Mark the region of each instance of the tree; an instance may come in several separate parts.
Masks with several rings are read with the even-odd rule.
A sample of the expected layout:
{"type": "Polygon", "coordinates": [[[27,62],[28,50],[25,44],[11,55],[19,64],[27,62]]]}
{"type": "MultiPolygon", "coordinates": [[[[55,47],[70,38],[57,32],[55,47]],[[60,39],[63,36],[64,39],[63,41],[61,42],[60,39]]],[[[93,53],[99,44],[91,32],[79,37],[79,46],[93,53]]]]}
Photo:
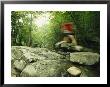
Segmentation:
{"type": "Polygon", "coordinates": [[[80,45],[84,45],[82,46],[88,47],[90,48],[99,50],[100,46],[99,47],[100,39],[100,12],[96,11],[44,11],[46,12],[40,11],[12,11],[11,16],[11,23],[12,27],[11,31],[12,39],[12,45],[19,45],[19,46],[23,45],[28,46],[32,46],[35,44],[39,47],[46,47],[50,49],[54,49],[54,44],[58,42],[59,41],[61,41],[63,37],[63,32],[62,34],[61,27],[62,23],[68,22],[72,22],[74,25],[74,29],[79,46],[80,45]]]}

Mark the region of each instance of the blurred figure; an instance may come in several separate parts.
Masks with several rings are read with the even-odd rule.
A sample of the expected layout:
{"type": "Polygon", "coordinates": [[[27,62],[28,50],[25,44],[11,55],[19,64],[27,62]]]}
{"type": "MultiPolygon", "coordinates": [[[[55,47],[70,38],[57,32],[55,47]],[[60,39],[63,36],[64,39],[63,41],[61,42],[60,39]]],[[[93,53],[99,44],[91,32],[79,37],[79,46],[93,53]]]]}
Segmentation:
{"type": "Polygon", "coordinates": [[[61,29],[63,33],[63,40],[57,43],[56,42],[56,46],[58,46],[62,44],[63,43],[71,43],[76,46],[77,44],[77,42],[75,38],[75,34],[73,30],[74,28],[73,24],[70,22],[68,23],[66,23],[62,24],[61,29]]]}

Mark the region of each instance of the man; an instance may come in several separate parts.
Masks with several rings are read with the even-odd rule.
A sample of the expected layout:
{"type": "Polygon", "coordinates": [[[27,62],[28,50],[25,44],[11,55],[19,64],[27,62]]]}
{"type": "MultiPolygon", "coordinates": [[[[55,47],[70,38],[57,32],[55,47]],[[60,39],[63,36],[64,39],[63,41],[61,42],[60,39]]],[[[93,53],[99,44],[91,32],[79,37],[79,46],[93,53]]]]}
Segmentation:
{"type": "Polygon", "coordinates": [[[74,27],[72,23],[71,22],[67,23],[62,24],[61,28],[64,36],[62,41],[59,42],[55,45],[58,46],[64,43],[72,43],[73,45],[77,45],[76,38],[75,40],[74,34],[74,30],[73,32],[74,27]]]}

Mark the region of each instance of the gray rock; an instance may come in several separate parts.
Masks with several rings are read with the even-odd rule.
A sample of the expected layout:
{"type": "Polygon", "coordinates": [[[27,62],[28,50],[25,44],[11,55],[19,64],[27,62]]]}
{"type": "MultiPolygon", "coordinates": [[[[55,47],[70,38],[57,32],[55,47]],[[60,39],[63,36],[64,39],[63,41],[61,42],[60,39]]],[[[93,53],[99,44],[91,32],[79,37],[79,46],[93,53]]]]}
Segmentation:
{"type": "Polygon", "coordinates": [[[13,64],[14,68],[15,68],[20,71],[21,71],[25,68],[26,64],[27,63],[23,60],[15,60],[13,64]]]}
{"type": "Polygon", "coordinates": [[[74,66],[73,66],[68,69],[67,70],[71,75],[76,76],[80,75],[81,74],[81,70],[78,68],[74,66]]]}
{"type": "Polygon", "coordinates": [[[95,63],[99,62],[99,57],[101,56],[97,53],[87,52],[77,52],[73,53],[70,53],[70,61],[72,62],[76,62],[80,64],[91,65],[95,64],[95,63]]]}
{"type": "Polygon", "coordinates": [[[25,77],[31,76],[30,77],[36,76],[37,73],[35,68],[33,68],[35,67],[31,65],[27,65],[25,69],[21,72],[20,76],[25,77]]]}
{"type": "Polygon", "coordinates": [[[12,77],[16,77],[20,75],[20,72],[15,69],[16,68],[11,68],[11,75],[12,77]]]}
{"type": "Polygon", "coordinates": [[[36,76],[37,77],[41,77],[46,76],[44,77],[51,76],[61,76],[61,71],[63,71],[67,69],[69,65],[70,62],[66,61],[66,59],[64,59],[64,56],[57,53],[49,50],[45,48],[34,48],[23,46],[12,46],[12,53],[11,53],[12,55],[11,64],[13,68],[12,69],[12,76],[15,76],[32,77],[36,76]],[[19,71],[19,75],[18,72],[16,76],[16,74],[15,72],[17,72],[19,71]]]}
{"type": "Polygon", "coordinates": [[[68,65],[64,62],[55,60],[39,60],[39,61],[32,63],[29,65],[27,65],[25,69],[21,72],[20,76],[25,77],[52,77],[61,76],[61,72],[62,72],[65,65],[68,65]]]}
{"type": "Polygon", "coordinates": [[[43,52],[38,54],[44,57],[47,57],[45,59],[51,60],[55,60],[62,59],[65,57],[55,52],[47,51],[49,52],[43,52]]]}
{"type": "Polygon", "coordinates": [[[38,60],[44,60],[47,59],[45,60],[50,59],[48,60],[60,59],[65,58],[63,56],[55,52],[49,51],[48,49],[44,48],[34,48],[23,46],[13,46],[12,49],[12,54],[11,52],[12,56],[12,60],[15,59],[16,60],[17,59],[21,59],[28,62],[36,62],[38,60]]]}
{"type": "Polygon", "coordinates": [[[24,57],[22,50],[21,52],[21,47],[19,46],[12,46],[11,51],[11,60],[15,60],[13,59],[17,60],[15,59],[20,59],[24,57]]]}

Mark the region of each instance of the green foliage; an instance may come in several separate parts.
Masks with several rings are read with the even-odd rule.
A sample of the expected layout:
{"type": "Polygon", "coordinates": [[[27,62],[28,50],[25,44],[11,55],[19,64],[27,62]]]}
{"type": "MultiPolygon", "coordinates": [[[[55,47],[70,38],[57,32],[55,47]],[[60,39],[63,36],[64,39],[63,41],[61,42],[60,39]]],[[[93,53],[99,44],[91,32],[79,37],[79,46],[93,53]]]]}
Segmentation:
{"type": "Polygon", "coordinates": [[[54,44],[62,40],[63,36],[61,29],[62,22],[63,23],[67,22],[71,22],[73,23],[75,27],[74,32],[75,30],[75,35],[79,45],[83,45],[83,46],[91,48],[95,50],[99,51],[100,45],[99,47],[100,39],[100,12],[96,11],[52,11],[48,12],[36,11],[12,11],[11,14],[11,23],[12,27],[11,32],[12,38],[12,45],[16,45],[21,46],[21,45],[30,46],[46,47],[50,49],[54,49],[54,44]],[[42,17],[41,18],[40,20],[38,20],[40,16],[42,16],[44,15],[42,14],[48,14],[46,13],[50,14],[46,16],[49,16],[48,17],[48,23],[41,26],[38,25],[40,25],[46,20],[46,17],[44,17],[45,19],[45,20],[40,23],[40,22],[42,19],[42,17]],[[36,24],[36,20],[38,21],[36,24]]]}

